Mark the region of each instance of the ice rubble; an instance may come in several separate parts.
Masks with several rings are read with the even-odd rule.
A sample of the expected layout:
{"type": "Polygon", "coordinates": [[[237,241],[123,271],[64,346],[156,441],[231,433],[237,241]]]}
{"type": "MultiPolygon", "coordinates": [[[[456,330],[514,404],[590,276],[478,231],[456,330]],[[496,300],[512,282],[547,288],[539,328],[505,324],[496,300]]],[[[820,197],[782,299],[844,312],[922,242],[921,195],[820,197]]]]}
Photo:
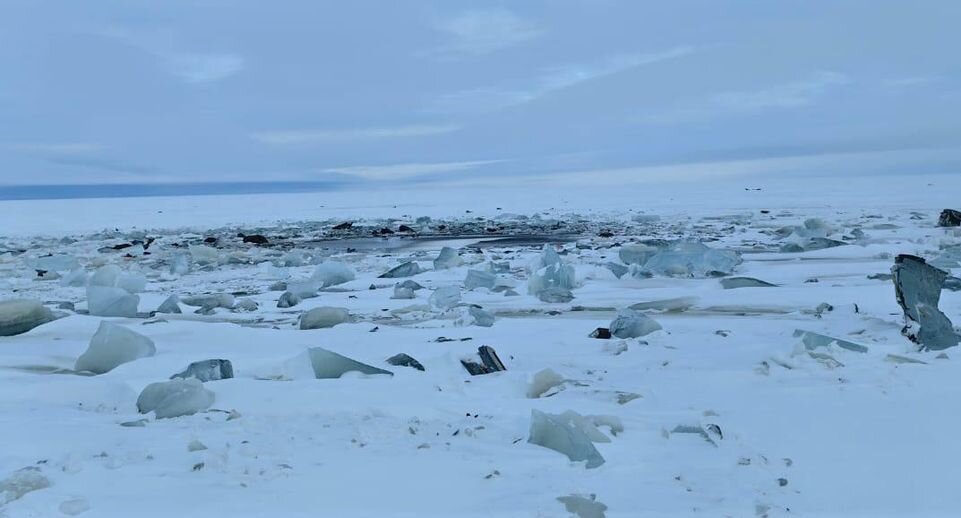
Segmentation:
{"type": "Polygon", "coordinates": [[[301,315],[299,326],[301,330],[308,330],[334,327],[339,324],[349,321],[349,313],[346,308],[322,306],[307,311],[301,315]]]}
{"type": "Polygon", "coordinates": [[[379,278],[397,278],[410,277],[421,273],[422,271],[418,263],[413,261],[409,261],[401,264],[380,275],[379,278]]]}
{"type": "Polygon", "coordinates": [[[455,286],[445,286],[437,289],[429,296],[429,303],[432,307],[443,310],[449,309],[460,303],[461,297],[460,289],[455,286]]]}
{"type": "Polygon", "coordinates": [[[587,461],[585,466],[589,469],[598,467],[604,463],[604,459],[595,447],[590,437],[579,424],[571,419],[569,414],[563,414],[557,415],[544,413],[537,410],[531,410],[531,422],[528,442],[537,445],[554,450],[565,455],[573,462],[587,461]]]}
{"type": "Polygon", "coordinates": [[[170,379],[181,379],[194,378],[204,382],[234,378],[232,364],[229,360],[221,359],[210,359],[191,363],[184,371],[173,375],[170,379]]]}
{"type": "Polygon", "coordinates": [[[29,466],[13,472],[10,476],[0,481],[0,504],[4,505],[19,499],[30,492],[47,488],[51,485],[49,479],[42,474],[39,468],[33,466],[29,466]]]}
{"type": "Polygon", "coordinates": [[[924,259],[909,255],[898,255],[892,269],[897,301],[904,313],[905,326],[902,330],[902,334],[920,346],[922,350],[940,350],[958,345],[959,337],[947,316],[938,309],[942,287],[947,277],[947,273],[926,263],[924,259]]]}
{"type": "Polygon", "coordinates": [[[137,407],[140,413],[145,414],[153,411],[157,419],[171,418],[190,415],[207,409],[213,404],[215,397],[214,393],[204,387],[200,380],[193,378],[153,383],[144,388],[137,400],[137,407]]]}
{"type": "Polygon", "coordinates": [[[480,288],[492,289],[496,283],[497,277],[492,273],[479,270],[468,269],[464,283],[464,289],[469,291],[480,288]]]}
{"type": "Polygon", "coordinates": [[[153,356],[156,352],[156,348],[152,340],[125,327],[108,322],[103,320],[90,341],[88,348],[76,361],[75,370],[103,374],[124,363],[130,362],[140,358],[153,356]]]}
{"type": "Polygon", "coordinates": [[[439,253],[438,257],[433,261],[434,269],[439,270],[454,268],[463,264],[463,259],[458,254],[456,250],[450,247],[443,247],[439,253]]]}
{"type": "Polygon", "coordinates": [[[311,278],[316,281],[320,282],[320,288],[325,288],[346,283],[354,280],[356,276],[355,272],[345,264],[337,261],[326,261],[317,266],[314,271],[311,278]]]}
{"type": "Polygon", "coordinates": [[[0,301],[0,336],[11,336],[24,333],[36,327],[55,319],[53,313],[38,300],[21,299],[15,300],[0,301]]]}
{"type": "Polygon", "coordinates": [[[616,317],[609,326],[610,333],[614,336],[621,339],[636,338],[641,337],[662,329],[662,327],[653,319],[642,313],[630,309],[626,309],[618,312],[616,317]]]}
{"type": "Polygon", "coordinates": [[[132,318],[137,316],[137,311],[139,303],[139,296],[130,293],[122,288],[97,286],[88,286],[86,291],[88,311],[92,316],[113,317],[127,317],[132,318]]]}
{"type": "Polygon", "coordinates": [[[374,367],[360,362],[320,347],[313,347],[308,349],[307,353],[310,364],[317,379],[329,379],[338,378],[349,372],[356,371],[368,375],[375,375],[384,374],[393,376],[392,372],[374,367]]]}
{"type": "Polygon", "coordinates": [[[120,288],[132,294],[143,292],[146,288],[147,280],[142,274],[130,272],[124,272],[119,266],[113,265],[105,265],[94,272],[90,277],[88,282],[88,286],[108,287],[120,288]]]}
{"type": "Polygon", "coordinates": [[[680,241],[661,248],[646,260],[640,270],[649,274],[673,277],[687,277],[694,278],[717,277],[730,275],[742,260],[739,253],[733,251],[713,249],[699,242],[693,241],[680,241]]]}

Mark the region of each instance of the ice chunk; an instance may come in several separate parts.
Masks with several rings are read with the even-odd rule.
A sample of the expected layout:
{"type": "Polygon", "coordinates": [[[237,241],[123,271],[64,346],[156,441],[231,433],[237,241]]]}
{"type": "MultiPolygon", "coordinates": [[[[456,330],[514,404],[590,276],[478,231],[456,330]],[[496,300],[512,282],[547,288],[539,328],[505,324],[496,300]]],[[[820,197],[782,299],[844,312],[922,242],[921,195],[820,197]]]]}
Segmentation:
{"type": "Polygon", "coordinates": [[[614,262],[607,262],[604,266],[610,270],[614,275],[615,277],[619,279],[629,272],[629,268],[621,264],[614,262]]]}
{"type": "Polygon", "coordinates": [[[429,303],[432,307],[443,310],[449,309],[457,305],[461,299],[460,289],[455,286],[447,286],[436,289],[429,298],[429,303]]]}
{"type": "Polygon", "coordinates": [[[106,317],[128,317],[132,318],[137,316],[137,310],[139,303],[139,296],[132,294],[121,288],[113,287],[95,286],[88,286],[86,290],[88,309],[90,315],[106,317]]]}
{"type": "Polygon", "coordinates": [[[776,285],[755,278],[747,277],[730,277],[730,278],[722,278],[720,282],[724,290],[725,289],[753,288],[762,287],[776,287],[776,285]]]}
{"type": "Polygon", "coordinates": [[[812,351],[817,348],[828,347],[832,344],[836,344],[839,347],[853,352],[866,353],[869,349],[865,346],[848,341],[831,337],[817,333],[801,330],[795,330],[794,335],[795,338],[800,338],[805,347],[808,351],[812,351]]]}
{"type": "Polygon", "coordinates": [[[496,275],[484,271],[469,269],[464,282],[464,288],[469,291],[478,288],[483,288],[492,289],[496,281],[496,275]]]}
{"type": "Polygon", "coordinates": [[[897,301],[904,313],[905,325],[901,332],[912,341],[921,346],[922,350],[939,350],[958,345],[960,339],[947,316],[938,309],[942,287],[947,277],[947,273],[926,263],[923,258],[907,255],[898,255],[892,269],[897,301]]]}
{"type": "Polygon", "coordinates": [[[698,301],[698,297],[679,297],[677,298],[656,300],[647,302],[638,303],[630,306],[630,309],[639,311],[650,310],[669,312],[682,312],[694,306],[698,301]]]}
{"type": "Polygon", "coordinates": [[[74,270],[80,268],[80,264],[76,257],[63,254],[58,254],[34,258],[27,262],[32,269],[43,270],[53,272],[65,272],[74,270]]]}
{"type": "Polygon", "coordinates": [[[62,276],[60,280],[60,285],[64,287],[82,287],[87,285],[88,281],[88,276],[85,270],[78,268],[62,276]]]}
{"type": "Polygon", "coordinates": [[[118,281],[122,273],[121,268],[115,265],[109,264],[97,269],[90,277],[88,286],[117,287],[118,281]]]}
{"type": "Polygon", "coordinates": [[[307,311],[300,316],[300,330],[307,330],[333,327],[339,324],[349,321],[349,313],[346,308],[321,306],[307,311]]]}
{"type": "Polygon", "coordinates": [[[424,289],[424,287],[415,281],[411,280],[412,279],[408,279],[395,284],[395,287],[400,288],[409,289],[413,291],[424,289]]]}
{"type": "Polygon", "coordinates": [[[87,500],[83,498],[75,498],[73,499],[65,500],[59,504],[58,509],[63,515],[74,516],[79,515],[91,509],[91,507],[87,500]]]}
{"type": "Polygon", "coordinates": [[[191,363],[184,371],[173,375],[170,379],[175,379],[180,378],[184,379],[189,378],[195,378],[203,382],[234,378],[231,361],[223,359],[211,359],[191,363]]]}
{"type": "Polygon", "coordinates": [[[585,461],[588,469],[598,467],[606,462],[594,446],[592,441],[580,428],[561,416],[543,413],[537,410],[532,410],[531,417],[531,423],[528,442],[557,451],[565,455],[573,462],[585,461]]]}
{"type": "Polygon", "coordinates": [[[641,337],[662,329],[662,327],[657,322],[646,315],[630,309],[626,309],[618,312],[617,317],[613,320],[609,326],[610,331],[613,336],[623,339],[641,337]]]}
{"type": "Polygon", "coordinates": [[[470,306],[468,309],[469,314],[473,319],[473,324],[482,327],[489,327],[493,326],[495,319],[494,315],[476,306],[470,306]]]}
{"type": "Polygon", "coordinates": [[[422,364],[412,357],[404,353],[400,353],[387,359],[386,362],[391,365],[398,366],[404,366],[413,368],[420,371],[426,371],[422,364]]]}
{"type": "Polygon", "coordinates": [[[202,245],[190,245],[188,250],[194,263],[202,266],[219,264],[221,260],[220,252],[214,248],[202,245]]]}
{"type": "Polygon", "coordinates": [[[450,247],[443,247],[440,252],[437,258],[433,260],[434,270],[440,270],[454,268],[463,264],[463,259],[458,254],[456,250],[450,247]]]}
{"type": "Polygon", "coordinates": [[[608,507],[603,503],[596,501],[596,496],[592,494],[588,496],[573,494],[568,496],[557,497],[557,501],[563,503],[567,512],[575,515],[579,518],[606,518],[605,512],[608,507]]]}
{"type": "Polygon", "coordinates": [[[301,299],[307,299],[317,297],[319,293],[317,293],[321,286],[322,282],[317,280],[309,280],[305,281],[292,281],[287,283],[286,291],[301,299]]]}
{"type": "Polygon", "coordinates": [[[392,299],[415,299],[415,293],[413,289],[403,287],[396,285],[393,292],[392,299]]]}
{"type": "Polygon", "coordinates": [[[250,298],[244,298],[237,301],[233,309],[234,311],[238,311],[251,312],[256,311],[259,307],[258,303],[254,300],[250,298]]]}
{"type": "Polygon", "coordinates": [[[551,369],[544,369],[535,373],[528,387],[526,396],[529,398],[539,398],[547,394],[548,396],[556,393],[557,391],[551,392],[554,388],[562,387],[566,379],[562,376],[551,369]]]}
{"type": "Polygon", "coordinates": [[[374,367],[357,361],[320,347],[313,347],[308,349],[309,358],[314,374],[317,379],[327,379],[338,378],[348,372],[355,371],[368,375],[386,374],[393,376],[392,372],[374,367]]]}
{"type": "Polygon", "coordinates": [[[50,487],[51,483],[41,472],[37,467],[30,466],[15,471],[8,477],[0,481],[0,504],[4,505],[19,499],[28,493],[50,487]]]}
{"type": "Polygon", "coordinates": [[[190,257],[185,253],[178,253],[173,255],[170,261],[169,272],[174,275],[184,275],[190,272],[190,257]]]}
{"type": "Polygon", "coordinates": [[[176,294],[172,294],[167,298],[160,305],[157,309],[157,313],[176,314],[183,313],[179,305],[180,300],[176,294]]]}
{"type": "Polygon", "coordinates": [[[564,262],[551,244],[546,244],[537,262],[532,265],[534,270],[528,281],[528,293],[536,296],[549,289],[570,290],[576,286],[574,267],[564,262]]]}
{"type": "Polygon", "coordinates": [[[153,356],[156,352],[156,347],[151,339],[122,326],[102,321],[98,329],[91,339],[88,348],[76,361],[75,370],[91,372],[98,374],[106,373],[120,365],[140,358],[153,356]]]}
{"type": "Polygon", "coordinates": [[[401,264],[380,275],[379,278],[397,278],[410,277],[418,274],[422,271],[418,263],[411,261],[401,264]]]}
{"type": "Polygon", "coordinates": [[[541,290],[537,295],[538,299],[546,303],[566,303],[570,302],[575,298],[572,292],[568,289],[554,287],[541,290]]]}
{"type": "Polygon", "coordinates": [[[288,308],[293,307],[297,305],[301,302],[301,298],[292,292],[286,291],[279,297],[277,305],[278,308],[288,308]]]}
{"type": "Polygon", "coordinates": [[[130,272],[121,274],[117,280],[117,287],[123,289],[129,293],[140,293],[146,290],[147,280],[144,275],[137,273],[130,272]]]}
{"type": "Polygon", "coordinates": [[[702,278],[730,275],[741,260],[740,254],[733,251],[712,249],[700,242],[682,241],[661,249],[647,260],[642,269],[661,276],[702,278]]]}
{"type": "Polygon", "coordinates": [[[14,300],[0,301],[0,336],[11,336],[24,333],[36,327],[55,319],[53,313],[38,300],[22,299],[24,300],[14,300]]]}
{"type": "Polygon", "coordinates": [[[216,293],[218,294],[198,295],[186,297],[181,300],[183,304],[194,307],[209,308],[223,308],[230,309],[234,307],[235,303],[235,299],[232,294],[224,293],[216,293]]]}
{"type": "Polygon", "coordinates": [[[312,276],[313,280],[320,282],[320,287],[323,288],[343,284],[354,280],[356,276],[354,271],[344,263],[333,261],[326,261],[317,266],[312,276]]]}
{"type": "Polygon", "coordinates": [[[618,252],[618,256],[624,264],[629,265],[633,264],[638,265],[643,265],[658,252],[658,248],[646,245],[640,244],[638,245],[626,245],[621,247],[618,252]]]}
{"type": "Polygon", "coordinates": [[[153,411],[157,419],[171,418],[190,415],[207,409],[213,404],[215,397],[214,393],[204,387],[202,382],[193,378],[183,380],[179,379],[163,382],[153,383],[144,388],[137,400],[137,406],[140,413],[145,414],[153,411]]]}
{"type": "Polygon", "coordinates": [[[289,267],[298,267],[306,265],[309,261],[308,255],[306,251],[298,249],[293,249],[288,252],[280,259],[280,263],[284,266],[289,267]]]}

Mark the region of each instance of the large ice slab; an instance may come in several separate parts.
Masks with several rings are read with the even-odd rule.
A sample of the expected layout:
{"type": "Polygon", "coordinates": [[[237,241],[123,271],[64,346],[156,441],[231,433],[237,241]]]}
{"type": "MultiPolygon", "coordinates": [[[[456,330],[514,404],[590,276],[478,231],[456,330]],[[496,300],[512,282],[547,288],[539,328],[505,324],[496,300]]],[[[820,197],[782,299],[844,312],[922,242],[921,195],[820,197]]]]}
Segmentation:
{"type": "Polygon", "coordinates": [[[312,279],[319,282],[321,288],[325,288],[346,283],[354,280],[356,276],[355,272],[345,264],[337,261],[326,261],[317,266],[313,272],[312,279]]]}
{"type": "Polygon", "coordinates": [[[643,270],[656,275],[672,277],[687,277],[694,278],[717,277],[730,275],[738,264],[742,261],[739,253],[733,251],[713,249],[699,242],[693,241],[680,241],[659,250],[643,264],[643,270]]]}
{"type": "Polygon", "coordinates": [[[497,277],[492,273],[479,270],[469,269],[464,282],[464,289],[469,291],[478,288],[492,289],[496,283],[497,277]]]}
{"type": "Polygon", "coordinates": [[[320,347],[313,347],[308,349],[308,355],[314,374],[317,379],[327,379],[338,378],[349,372],[355,371],[368,375],[386,374],[393,376],[392,372],[382,369],[357,361],[334,352],[320,347]]]}
{"type": "Polygon", "coordinates": [[[537,410],[532,410],[528,442],[537,445],[554,450],[565,455],[573,462],[585,461],[588,469],[598,467],[604,463],[604,459],[595,447],[589,436],[579,427],[568,419],[561,415],[548,414],[537,410]]]}
{"type": "Polygon", "coordinates": [[[206,388],[200,380],[192,378],[153,383],[144,388],[137,400],[137,406],[140,413],[145,414],[153,411],[157,419],[171,418],[196,414],[211,407],[215,399],[214,393],[206,388]]]}
{"type": "Polygon", "coordinates": [[[529,294],[537,296],[548,290],[572,290],[576,285],[575,270],[573,266],[563,261],[552,245],[546,243],[538,260],[532,267],[532,272],[528,281],[528,290],[529,294]]]}
{"type": "Polygon", "coordinates": [[[432,307],[443,310],[449,309],[457,305],[461,300],[461,293],[459,288],[455,286],[445,286],[437,289],[429,296],[429,303],[432,307]]]}
{"type": "Polygon", "coordinates": [[[98,374],[103,374],[122,364],[136,360],[140,358],[152,356],[156,353],[156,347],[151,339],[122,326],[105,321],[102,321],[97,331],[91,339],[88,348],[76,361],[75,370],[92,372],[98,374]]]}
{"type": "Polygon", "coordinates": [[[434,270],[440,270],[454,268],[463,264],[463,259],[458,254],[456,250],[450,247],[443,247],[440,252],[437,258],[433,260],[434,270]]]}
{"type": "Polygon", "coordinates": [[[14,300],[0,301],[0,336],[11,336],[21,334],[43,324],[51,321],[55,318],[52,312],[37,300],[21,299],[23,300],[14,300]]]}
{"type": "Polygon", "coordinates": [[[87,286],[86,292],[89,315],[105,317],[136,317],[139,303],[139,296],[130,293],[122,288],[98,286],[87,286]]]}
{"type": "Polygon", "coordinates": [[[924,350],[941,350],[958,345],[959,337],[948,317],[938,309],[942,287],[949,274],[926,263],[924,259],[909,255],[898,255],[892,269],[897,301],[904,313],[905,325],[901,333],[924,350]]]}

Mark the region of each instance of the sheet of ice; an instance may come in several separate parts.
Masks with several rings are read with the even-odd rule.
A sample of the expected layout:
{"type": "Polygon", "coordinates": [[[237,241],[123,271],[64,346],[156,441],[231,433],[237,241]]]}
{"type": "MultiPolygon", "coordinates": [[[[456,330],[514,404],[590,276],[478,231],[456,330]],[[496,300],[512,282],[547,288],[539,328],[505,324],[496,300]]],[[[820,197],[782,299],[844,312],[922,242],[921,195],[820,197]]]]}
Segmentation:
{"type": "Polygon", "coordinates": [[[87,350],[79,356],[75,364],[75,370],[103,374],[123,364],[156,354],[156,347],[151,339],[122,326],[102,320],[96,332],[91,338],[87,350]]]}

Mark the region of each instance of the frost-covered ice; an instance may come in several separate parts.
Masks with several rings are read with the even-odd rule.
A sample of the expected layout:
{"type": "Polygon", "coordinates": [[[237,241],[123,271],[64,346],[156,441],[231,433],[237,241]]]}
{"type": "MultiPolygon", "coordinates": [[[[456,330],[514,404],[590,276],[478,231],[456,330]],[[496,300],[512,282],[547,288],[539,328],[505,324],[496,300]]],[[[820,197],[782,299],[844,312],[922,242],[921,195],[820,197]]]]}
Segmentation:
{"type": "Polygon", "coordinates": [[[312,308],[300,316],[300,329],[305,330],[330,328],[348,321],[350,317],[349,312],[346,308],[330,307],[324,307],[312,308]]]}
{"type": "Polygon", "coordinates": [[[136,405],[140,413],[144,414],[153,412],[157,419],[173,418],[192,415],[209,408],[213,404],[215,397],[214,393],[206,388],[201,381],[195,378],[189,378],[153,383],[145,387],[137,399],[136,405]]]}
{"type": "Polygon", "coordinates": [[[139,296],[118,287],[108,287],[93,285],[87,287],[86,292],[87,305],[90,315],[104,317],[136,317],[140,300],[139,296]]]}

